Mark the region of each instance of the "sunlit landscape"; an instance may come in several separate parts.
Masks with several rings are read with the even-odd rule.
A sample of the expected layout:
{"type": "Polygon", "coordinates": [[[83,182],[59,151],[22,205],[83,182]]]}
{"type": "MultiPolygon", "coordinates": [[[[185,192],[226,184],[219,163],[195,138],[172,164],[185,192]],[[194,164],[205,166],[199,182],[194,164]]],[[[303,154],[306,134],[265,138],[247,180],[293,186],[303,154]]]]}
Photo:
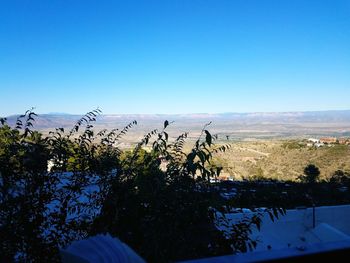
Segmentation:
{"type": "Polygon", "coordinates": [[[350,2],[346,0],[326,1],[221,0],[127,1],[28,1],[17,0],[0,2],[0,262],[125,263],[162,262],[210,263],[219,262],[283,262],[345,260],[350,254],[350,106],[348,96],[350,89],[350,2]]]}

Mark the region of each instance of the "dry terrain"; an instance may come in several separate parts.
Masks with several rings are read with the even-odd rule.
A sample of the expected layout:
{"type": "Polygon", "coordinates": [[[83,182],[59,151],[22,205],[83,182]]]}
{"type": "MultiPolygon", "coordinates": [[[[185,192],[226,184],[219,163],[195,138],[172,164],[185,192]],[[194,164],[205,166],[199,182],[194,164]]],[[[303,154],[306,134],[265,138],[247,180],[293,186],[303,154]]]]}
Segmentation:
{"type": "MultiPolygon", "coordinates": [[[[305,166],[312,163],[320,168],[322,178],[328,178],[336,169],[350,170],[350,147],[338,145],[332,147],[314,148],[306,147],[305,139],[312,137],[317,138],[333,136],[339,138],[350,138],[350,110],[342,111],[294,112],[258,113],[185,114],[179,115],[116,114],[98,116],[97,120],[94,125],[96,131],[104,129],[122,128],[135,119],[139,123],[128,132],[121,141],[119,148],[130,148],[142,139],[145,134],[155,129],[162,130],[164,120],[174,121],[167,129],[171,141],[182,133],[189,131],[187,149],[191,146],[198,137],[206,123],[212,122],[207,129],[218,136],[217,144],[231,144],[231,149],[225,153],[216,155],[213,162],[224,167],[224,175],[235,179],[267,177],[276,179],[293,180],[302,174],[305,166]]],[[[46,134],[58,127],[64,127],[68,132],[81,116],[65,114],[42,114],[35,118],[34,128],[46,134]]],[[[18,116],[8,116],[8,123],[14,126],[18,116]]]]}
{"type": "Polygon", "coordinates": [[[298,140],[270,140],[266,141],[244,142],[231,143],[231,148],[225,153],[216,154],[215,159],[215,164],[224,166],[224,174],[235,179],[244,179],[264,177],[282,180],[295,180],[299,175],[303,174],[303,169],[309,164],[315,164],[320,170],[322,179],[327,179],[338,169],[350,171],[350,147],[345,145],[336,145],[329,147],[324,147],[318,148],[305,146],[305,143],[298,140]]]}

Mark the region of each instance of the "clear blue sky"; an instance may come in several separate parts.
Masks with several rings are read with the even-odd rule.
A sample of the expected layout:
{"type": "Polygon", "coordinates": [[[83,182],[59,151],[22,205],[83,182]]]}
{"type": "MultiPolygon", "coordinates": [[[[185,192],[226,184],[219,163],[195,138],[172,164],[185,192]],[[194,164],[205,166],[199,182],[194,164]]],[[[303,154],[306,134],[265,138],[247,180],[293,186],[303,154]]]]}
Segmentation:
{"type": "Polygon", "coordinates": [[[241,0],[199,0],[91,1],[1,0],[0,8],[0,115],[20,113],[33,106],[38,113],[53,112],[84,113],[98,106],[106,113],[171,113],[284,111],[350,109],[350,1],[313,0],[241,0]]]}

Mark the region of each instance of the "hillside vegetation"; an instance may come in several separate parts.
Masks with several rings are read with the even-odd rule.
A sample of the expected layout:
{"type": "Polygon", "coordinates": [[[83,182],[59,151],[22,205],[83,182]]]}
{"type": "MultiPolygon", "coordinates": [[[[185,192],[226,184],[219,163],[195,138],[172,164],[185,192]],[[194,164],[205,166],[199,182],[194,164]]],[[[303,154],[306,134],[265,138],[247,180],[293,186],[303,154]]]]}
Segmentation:
{"type": "Polygon", "coordinates": [[[311,163],[319,167],[321,173],[320,176],[321,179],[329,179],[332,174],[338,169],[346,171],[350,171],[350,147],[345,145],[335,145],[331,147],[321,147],[323,148],[308,147],[296,140],[280,141],[269,141],[243,142],[232,143],[231,148],[224,154],[219,153],[215,156],[214,161],[216,165],[222,165],[224,169],[222,175],[229,176],[234,179],[257,179],[262,177],[280,180],[295,180],[302,174],[305,167],[311,163]]]}

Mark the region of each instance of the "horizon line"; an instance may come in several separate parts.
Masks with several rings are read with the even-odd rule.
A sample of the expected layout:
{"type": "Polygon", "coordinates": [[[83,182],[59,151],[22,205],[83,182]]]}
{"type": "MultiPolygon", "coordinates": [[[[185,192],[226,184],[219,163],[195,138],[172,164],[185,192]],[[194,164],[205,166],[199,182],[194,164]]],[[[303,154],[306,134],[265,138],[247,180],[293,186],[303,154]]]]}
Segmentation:
{"type": "MultiPolygon", "coordinates": [[[[103,113],[103,112],[99,115],[213,115],[218,114],[216,115],[229,114],[265,114],[282,113],[280,114],[287,113],[303,113],[324,112],[335,112],[350,111],[350,107],[349,109],[343,109],[321,110],[308,110],[282,111],[253,111],[249,112],[249,111],[242,112],[236,111],[238,112],[231,111],[233,112],[208,112],[176,113],[103,113]]],[[[84,113],[76,113],[58,112],[38,113],[34,111],[36,114],[41,115],[84,115],[88,112],[84,113]]],[[[19,113],[17,114],[11,114],[4,117],[8,117],[22,115],[19,113]]]]}

